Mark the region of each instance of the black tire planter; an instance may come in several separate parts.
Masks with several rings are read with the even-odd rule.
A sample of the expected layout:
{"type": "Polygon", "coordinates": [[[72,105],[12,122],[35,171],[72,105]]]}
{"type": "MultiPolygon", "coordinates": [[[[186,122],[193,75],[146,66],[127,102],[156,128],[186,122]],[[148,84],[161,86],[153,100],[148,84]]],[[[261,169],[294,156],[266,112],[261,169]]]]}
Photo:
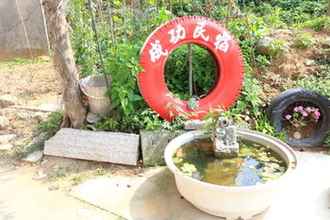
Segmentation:
{"type": "Polygon", "coordinates": [[[299,139],[292,138],[287,135],[286,142],[290,145],[296,147],[316,147],[322,145],[329,131],[330,127],[330,101],[325,97],[315,92],[310,91],[300,88],[293,88],[295,89],[290,89],[282,93],[274,99],[273,99],[268,108],[268,114],[271,122],[275,128],[276,131],[279,132],[283,131],[284,125],[283,115],[288,108],[296,103],[302,102],[311,103],[320,110],[321,116],[318,127],[317,128],[310,137],[299,139]]]}

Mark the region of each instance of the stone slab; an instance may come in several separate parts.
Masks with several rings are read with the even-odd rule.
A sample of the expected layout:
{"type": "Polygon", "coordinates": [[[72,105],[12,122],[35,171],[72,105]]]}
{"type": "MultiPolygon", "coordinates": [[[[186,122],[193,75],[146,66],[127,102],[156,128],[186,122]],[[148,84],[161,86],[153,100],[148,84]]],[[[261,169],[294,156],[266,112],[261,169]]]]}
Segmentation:
{"type": "Polygon", "coordinates": [[[140,130],[141,142],[141,146],[143,158],[143,162],[145,166],[150,166],[165,165],[164,156],[163,158],[165,148],[169,142],[170,141],[177,136],[183,132],[184,131],[169,131],[165,130],[147,131],[142,130],[141,132],[140,130]]]}
{"type": "Polygon", "coordinates": [[[129,165],[136,165],[138,159],[139,135],[115,132],[99,132],[66,128],[62,128],[56,135],[45,142],[44,154],[54,156],[90,160],[104,162],[108,162],[129,165]]]}
{"type": "Polygon", "coordinates": [[[41,161],[41,160],[43,156],[43,151],[36,151],[34,152],[33,152],[29,154],[24,158],[22,160],[25,162],[32,163],[36,163],[40,161],[41,161]]]}
{"type": "MultiPolygon", "coordinates": [[[[146,171],[142,177],[129,177],[125,176],[105,177],[101,177],[89,180],[76,187],[71,191],[71,195],[77,198],[121,216],[129,220],[215,220],[223,218],[215,217],[202,212],[195,208],[185,200],[181,198],[176,188],[174,178],[167,168],[154,168],[146,171]]],[[[306,153],[299,153],[299,164],[291,183],[283,188],[281,193],[278,194],[272,206],[264,213],[253,218],[253,220],[330,220],[329,200],[330,175],[327,173],[330,169],[330,156],[320,154],[306,153]]]]}

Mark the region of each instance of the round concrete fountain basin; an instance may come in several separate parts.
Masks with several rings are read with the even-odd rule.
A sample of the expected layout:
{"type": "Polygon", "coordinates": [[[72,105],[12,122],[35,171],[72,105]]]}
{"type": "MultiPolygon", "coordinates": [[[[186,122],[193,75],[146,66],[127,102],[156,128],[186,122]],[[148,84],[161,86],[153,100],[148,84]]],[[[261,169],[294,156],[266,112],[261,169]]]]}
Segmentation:
{"type": "Polygon", "coordinates": [[[203,131],[194,131],[183,134],[172,140],[167,146],[165,150],[165,160],[168,167],[175,176],[176,185],[179,192],[185,199],[197,208],[212,215],[223,217],[227,219],[248,219],[266,210],[271,204],[275,195],[286,186],[288,181],[293,178],[292,174],[297,165],[297,158],[293,150],[285,143],[273,137],[257,132],[249,130],[238,129],[237,132],[239,139],[256,143],[268,147],[277,153],[285,162],[287,166],[287,170],[280,178],[261,184],[250,186],[222,186],[204,182],[183,174],[176,166],[173,161],[173,156],[180,147],[195,140],[209,138],[203,131]]]}

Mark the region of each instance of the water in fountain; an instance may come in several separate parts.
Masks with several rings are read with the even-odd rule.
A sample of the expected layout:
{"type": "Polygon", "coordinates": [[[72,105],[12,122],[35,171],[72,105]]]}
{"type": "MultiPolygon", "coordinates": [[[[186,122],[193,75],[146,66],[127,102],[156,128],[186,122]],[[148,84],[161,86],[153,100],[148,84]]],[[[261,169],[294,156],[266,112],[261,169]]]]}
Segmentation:
{"type": "Polygon", "coordinates": [[[286,171],[286,164],[277,153],[266,147],[255,143],[251,143],[244,141],[239,141],[239,151],[237,157],[223,158],[215,156],[213,142],[209,139],[203,139],[201,140],[196,140],[191,143],[182,146],[176,153],[173,159],[176,165],[184,174],[205,182],[227,186],[247,186],[254,185],[278,178],[286,171]]]}

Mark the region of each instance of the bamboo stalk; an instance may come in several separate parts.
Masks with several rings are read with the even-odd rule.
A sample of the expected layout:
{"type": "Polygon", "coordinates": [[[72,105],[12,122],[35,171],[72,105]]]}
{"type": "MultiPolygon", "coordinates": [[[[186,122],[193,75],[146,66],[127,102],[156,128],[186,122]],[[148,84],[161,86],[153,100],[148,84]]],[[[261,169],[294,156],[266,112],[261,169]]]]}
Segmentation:
{"type": "MultiPolygon", "coordinates": [[[[99,40],[99,38],[97,30],[95,16],[93,12],[92,1],[90,0],[88,0],[89,9],[91,14],[92,25],[93,33],[94,31],[94,36],[97,46],[98,53],[99,55],[100,63],[102,70],[103,75],[105,79],[106,83],[107,90],[111,90],[110,89],[109,79],[111,79],[111,77],[109,78],[106,73],[105,67],[104,66],[104,62],[101,48],[99,40]]],[[[109,97],[111,103],[111,98],[109,95],[109,97]]]]}
{"type": "Polygon", "coordinates": [[[109,2],[108,7],[109,19],[110,31],[112,42],[116,48],[116,42],[114,28],[113,15],[112,6],[111,2],[109,2]]]}
{"type": "Polygon", "coordinates": [[[189,65],[188,63],[189,67],[189,94],[191,98],[193,95],[193,79],[192,64],[192,44],[188,44],[188,59],[189,65]]]}

